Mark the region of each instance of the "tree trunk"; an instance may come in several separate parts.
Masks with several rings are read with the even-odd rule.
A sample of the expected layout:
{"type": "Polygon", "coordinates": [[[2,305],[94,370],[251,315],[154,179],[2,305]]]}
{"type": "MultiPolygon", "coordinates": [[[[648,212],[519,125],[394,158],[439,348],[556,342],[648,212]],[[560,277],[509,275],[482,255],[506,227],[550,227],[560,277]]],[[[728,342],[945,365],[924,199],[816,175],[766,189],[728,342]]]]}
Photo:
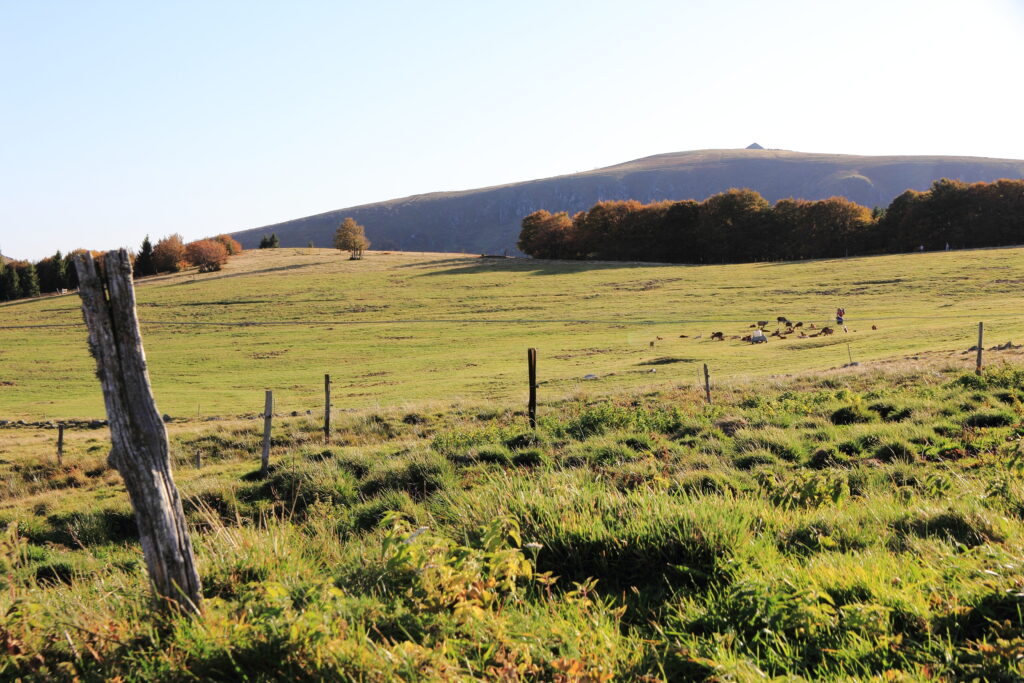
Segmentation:
{"type": "Polygon", "coordinates": [[[186,613],[199,613],[201,605],[201,587],[179,495],[172,477],[166,429],[153,399],[136,313],[131,264],[127,252],[123,249],[105,255],[105,272],[101,272],[88,252],[75,258],[84,319],[88,328],[90,350],[97,363],[97,373],[102,387],[113,447],[108,461],[121,473],[130,497],[151,582],[162,607],[186,613]]]}

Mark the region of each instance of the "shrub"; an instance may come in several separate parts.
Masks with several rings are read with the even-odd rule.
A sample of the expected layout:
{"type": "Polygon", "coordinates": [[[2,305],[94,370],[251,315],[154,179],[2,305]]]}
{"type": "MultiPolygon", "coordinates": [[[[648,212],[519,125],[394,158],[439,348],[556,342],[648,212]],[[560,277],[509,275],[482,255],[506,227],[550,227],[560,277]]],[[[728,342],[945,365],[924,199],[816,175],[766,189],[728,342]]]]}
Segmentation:
{"type": "Polygon", "coordinates": [[[176,272],[181,269],[181,265],[186,259],[185,247],[180,234],[173,234],[160,240],[153,248],[152,262],[156,272],[176,272]]]}
{"type": "Polygon", "coordinates": [[[191,265],[197,266],[200,272],[209,272],[218,271],[227,260],[229,254],[227,249],[222,242],[210,239],[203,239],[188,244],[185,249],[186,259],[191,265]]]}
{"type": "Polygon", "coordinates": [[[225,234],[221,234],[212,239],[223,244],[229,256],[236,255],[243,252],[243,247],[239,242],[229,235],[225,234]]]}

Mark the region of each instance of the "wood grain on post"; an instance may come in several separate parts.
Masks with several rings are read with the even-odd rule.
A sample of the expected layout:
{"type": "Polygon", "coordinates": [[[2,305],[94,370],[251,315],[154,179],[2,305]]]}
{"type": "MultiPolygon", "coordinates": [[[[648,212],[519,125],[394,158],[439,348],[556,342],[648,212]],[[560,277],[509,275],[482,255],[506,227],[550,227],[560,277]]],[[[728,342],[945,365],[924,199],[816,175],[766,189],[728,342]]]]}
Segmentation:
{"type": "Polygon", "coordinates": [[[261,474],[265,477],[269,472],[269,457],[271,441],[271,434],[273,410],[273,396],[271,390],[266,390],[265,395],[264,426],[263,442],[261,462],[261,474]]]}
{"type": "Polygon", "coordinates": [[[704,380],[706,399],[707,403],[712,403],[711,394],[710,382],[709,375],[709,370],[707,364],[703,365],[704,380]]]}
{"type": "Polygon", "coordinates": [[[64,442],[64,430],[65,428],[64,424],[58,424],[57,456],[57,460],[58,466],[62,466],[62,462],[64,442]]]}
{"type": "Polygon", "coordinates": [[[97,374],[101,383],[113,446],[108,460],[121,474],[130,498],[150,579],[162,607],[185,613],[199,613],[201,606],[201,585],[178,491],[173,481],[166,430],[153,398],[136,312],[131,263],[127,251],[123,249],[105,254],[103,274],[88,252],[76,256],[75,263],[79,279],[79,290],[90,350],[97,363],[97,374]]]}
{"type": "Polygon", "coordinates": [[[330,375],[325,373],[324,378],[325,406],[324,423],[325,444],[329,444],[330,440],[331,426],[330,427],[331,411],[331,388],[330,375]]]}
{"type": "Polygon", "coordinates": [[[978,341],[977,345],[976,374],[980,376],[982,373],[983,351],[983,322],[978,322],[978,341]]]}
{"type": "Polygon", "coordinates": [[[529,395],[528,412],[530,428],[536,430],[536,402],[537,396],[536,391],[537,387],[536,380],[537,358],[537,350],[534,348],[528,348],[528,369],[529,395]]]}

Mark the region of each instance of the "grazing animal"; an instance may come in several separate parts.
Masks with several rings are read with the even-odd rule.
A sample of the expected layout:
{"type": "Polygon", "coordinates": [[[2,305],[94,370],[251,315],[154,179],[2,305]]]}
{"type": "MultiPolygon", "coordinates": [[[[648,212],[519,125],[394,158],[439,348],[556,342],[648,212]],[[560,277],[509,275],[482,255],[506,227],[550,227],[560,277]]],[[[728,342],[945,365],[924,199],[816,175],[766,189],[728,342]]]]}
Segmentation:
{"type": "Polygon", "coordinates": [[[877,325],[872,325],[871,329],[873,330],[877,330],[878,329],[877,325]]]}
{"type": "Polygon", "coordinates": [[[801,321],[797,322],[793,325],[794,328],[798,328],[803,327],[804,323],[801,321]]]}
{"type": "Polygon", "coordinates": [[[776,321],[780,324],[784,324],[788,326],[791,324],[788,319],[784,316],[779,316],[776,321]]]}
{"type": "Polygon", "coordinates": [[[760,328],[767,326],[769,321],[758,321],[757,323],[757,327],[760,328]]]}
{"type": "Polygon", "coordinates": [[[750,326],[749,324],[749,328],[755,328],[758,326],[755,324],[751,324],[750,326]]]}
{"type": "Polygon", "coordinates": [[[711,338],[720,341],[724,341],[724,333],[720,331],[716,331],[711,334],[711,338]]]}
{"type": "Polygon", "coordinates": [[[741,340],[742,341],[746,342],[750,342],[752,337],[752,335],[748,335],[750,334],[747,335],[742,337],[741,340]]]}
{"type": "Polygon", "coordinates": [[[829,336],[827,335],[832,335],[834,332],[833,328],[827,327],[823,327],[820,333],[822,335],[829,336]]]}
{"type": "Polygon", "coordinates": [[[656,336],[656,339],[660,341],[661,340],[663,340],[663,338],[659,336],[656,336]]]}
{"type": "Polygon", "coordinates": [[[812,337],[818,337],[822,333],[818,332],[810,335],[808,336],[812,337]]]}

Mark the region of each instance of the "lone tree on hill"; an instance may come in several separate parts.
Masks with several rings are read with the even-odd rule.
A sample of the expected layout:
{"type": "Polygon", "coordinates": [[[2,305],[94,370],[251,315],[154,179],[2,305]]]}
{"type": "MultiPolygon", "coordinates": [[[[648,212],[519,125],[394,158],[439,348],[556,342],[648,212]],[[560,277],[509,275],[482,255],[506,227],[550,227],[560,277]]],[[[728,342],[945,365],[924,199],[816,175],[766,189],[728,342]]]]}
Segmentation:
{"type": "Polygon", "coordinates": [[[337,249],[351,252],[351,259],[361,259],[363,251],[369,247],[371,243],[365,236],[364,227],[356,222],[353,218],[347,217],[342,223],[335,233],[334,245],[337,249]]]}

